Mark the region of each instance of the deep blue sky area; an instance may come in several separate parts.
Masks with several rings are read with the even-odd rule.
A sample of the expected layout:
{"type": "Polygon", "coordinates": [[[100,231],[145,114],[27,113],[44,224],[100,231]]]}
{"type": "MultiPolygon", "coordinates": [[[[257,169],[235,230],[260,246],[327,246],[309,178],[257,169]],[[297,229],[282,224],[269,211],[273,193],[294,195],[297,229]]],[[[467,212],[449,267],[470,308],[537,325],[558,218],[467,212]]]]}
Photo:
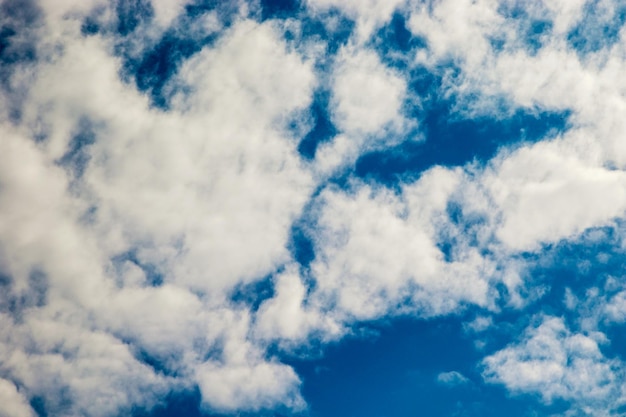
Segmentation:
{"type": "Polygon", "coordinates": [[[366,328],[368,336],[351,338],[328,348],[321,359],[293,363],[304,381],[303,392],[311,405],[310,415],[315,416],[429,416],[452,415],[468,407],[488,416],[499,416],[502,411],[512,407],[519,408],[515,401],[507,399],[501,390],[480,388],[480,377],[474,365],[481,354],[474,349],[471,339],[462,335],[462,318],[425,320],[396,319],[384,324],[374,324],[366,328]],[[438,373],[456,371],[472,378],[467,382],[452,387],[437,383],[438,373]]]}

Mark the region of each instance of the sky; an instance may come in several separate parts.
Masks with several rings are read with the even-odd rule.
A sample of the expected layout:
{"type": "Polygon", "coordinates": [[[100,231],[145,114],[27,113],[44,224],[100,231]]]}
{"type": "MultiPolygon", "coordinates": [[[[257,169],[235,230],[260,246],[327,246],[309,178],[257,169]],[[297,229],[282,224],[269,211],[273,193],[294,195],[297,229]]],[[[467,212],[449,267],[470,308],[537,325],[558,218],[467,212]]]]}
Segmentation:
{"type": "Polygon", "coordinates": [[[611,0],[0,0],[0,417],[414,417],[626,417],[626,74],[626,3],[611,0]]]}

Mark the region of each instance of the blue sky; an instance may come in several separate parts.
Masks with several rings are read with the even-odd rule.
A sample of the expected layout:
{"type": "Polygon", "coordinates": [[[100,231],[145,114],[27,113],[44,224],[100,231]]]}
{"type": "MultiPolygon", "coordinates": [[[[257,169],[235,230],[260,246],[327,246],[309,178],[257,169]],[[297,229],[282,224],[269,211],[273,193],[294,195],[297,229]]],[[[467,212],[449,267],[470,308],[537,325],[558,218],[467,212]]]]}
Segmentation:
{"type": "Polygon", "coordinates": [[[317,417],[490,416],[533,417],[626,416],[626,282],[624,278],[626,199],[626,26],[626,7],[614,0],[237,0],[229,1],[179,0],[0,0],[0,417],[88,416],[179,417],[277,416],[317,417]]]}

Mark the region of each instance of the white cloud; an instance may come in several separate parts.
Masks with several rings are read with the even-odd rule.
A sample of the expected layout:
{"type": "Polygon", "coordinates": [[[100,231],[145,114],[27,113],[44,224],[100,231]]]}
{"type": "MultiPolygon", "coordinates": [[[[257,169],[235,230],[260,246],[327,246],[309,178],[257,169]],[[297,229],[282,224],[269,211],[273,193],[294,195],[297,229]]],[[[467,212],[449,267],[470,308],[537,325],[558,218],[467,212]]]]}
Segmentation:
{"type": "Polygon", "coordinates": [[[357,22],[356,35],[357,42],[362,43],[368,40],[374,31],[390,20],[393,12],[404,4],[406,0],[369,0],[365,1],[357,0],[307,0],[307,5],[314,11],[326,11],[332,8],[337,8],[343,11],[349,17],[357,22]]]}
{"type": "Polygon", "coordinates": [[[488,36],[499,30],[504,20],[497,12],[499,2],[495,0],[482,0],[478,1],[462,0],[460,1],[443,1],[435,3],[431,6],[421,5],[412,10],[409,21],[408,27],[416,35],[426,37],[429,47],[429,53],[438,59],[445,59],[449,57],[459,58],[465,61],[470,70],[483,63],[489,54],[491,48],[488,36]]]}
{"type": "MultiPolygon", "coordinates": [[[[227,292],[239,283],[260,278],[288,259],[287,243],[289,228],[313,189],[311,177],[296,151],[297,142],[285,127],[292,112],[307,107],[315,80],[310,65],[288,49],[273,26],[244,21],[236,23],[218,44],[187,62],[176,82],[193,87],[191,94],[177,97],[169,114],[150,107],[147,98],[119,79],[120,60],[112,56],[111,40],[95,36],[82,38],[70,29],[54,35],[63,48],[37,64],[24,110],[24,125],[15,128],[2,123],[0,183],[0,235],[2,273],[11,277],[9,297],[28,296],[18,323],[3,315],[6,326],[0,338],[0,360],[7,377],[24,387],[25,396],[44,396],[49,413],[57,413],[62,407],[77,415],[115,415],[134,406],[150,408],[170,388],[200,384],[206,406],[227,409],[258,409],[282,404],[296,408],[303,405],[298,393],[299,379],[288,366],[263,360],[263,353],[247,341],[250,320],[227,302],[227,292]],[[84,119],[89,121],[97,141],[81,150],[89,159],[81,177],[59,163],[84,119]],[[166,378],[136,358],[145,353],[178,378],[166,378]],[[164,277],[165,284],[157,288],[148,287],[145,265],[164,277]],[[45,288],[32,288],[29,279],[35,268],[46,277],[45,288]],[[217,364],[206,358],[213,350],[226,357],[226,362],[217,364]],[[31,137],[42,132],[48,137],[38,144],[31,137]],[[136,260],[117,261],[134,252],[136,260]],[[220,380],[219,391],[212,381],[220,380]]],[[[78,14],[68,16],[68,26],[77,29],[78,14]]]]}
{"type": "Polygon", "coordinates": [[[527,329],[518,344],[507,347],[486,358],[483,363],[485,367],[484,376],[488,382],[504,384],[508,389],[516,393],[534,393],[541,396],[548,403],[558,398],[576,401],[584,404],[593,401],[607,402],[614,401],[619,393],[619,381],[622,375],[618,363],[603,356],[595,340],[580,333],[572,333],[565,325],[562,319],[553,317],[544,317],[538,327],[531,326],[527,329]]]}
{"type": "MultiPolygon", "coordinates": [[[[159,395],[166,392],[169,383],[161,377],[155,374],[151,368],[135,359],[128,345],[106,333],[90,329],[80,308],[54,303],[42,309],[25,314],[24,324],[14,324],[3,330],[0,339],[0,353],[3,364],[3,370],[31,396],[45,397],[48,413],[59,414],[68,407],[72,412],[84,415],[113,415],[136,406],[151,406],[159,395]]],[[[12,318],[3,315],[4,323],[11,323],[12,318]]]]}
{"type": "Polygon", "coordinates": [[[0,409],[0,416],[5,417],[30,417],[34,416],[34,412],[31,408],[26,398],[19,392],[17,388],[12,382],[5,379],[0,379],[0,402],[2,405],[2,409],[0,409]]]}
{"type": "Polygon", "coordinates": [[[338,168],[353,162],[364,151],[398,142],[408,127],[415,124],[405,119],[403,112],[403,103],[406,96],[406,82],[399,73],[385,66],[374,51],[348,44],[338,52],[332,75],[331,119],[341,132],[329,142],[321,145],[316,154],[315,168],[321,175],[328,175],[338,168]]]}
{"type": "Polygon", "coordinates": [[[464,385],[470,382],[469,379],[459,372],[457,371],[451,371],[447,372],[443,372],[438,374],[436,380],[439,384],[447,386],[453,386],[464,385]]]}
{"type": "MultiPolygon", "coordinates": [[[[520,251],[535,250],[543,243],[571,239],[590,227],[605,225],[624,215],[626,150],[624,143],[624,42],[582,59],[563,42],[566,31],[580,19],[582,2],[545,2],[555,33],[535,55],[524,49],[518,27],[499,13],[500,1],[440,1],[411,11],[410,30],[428,39],[429,51],[417,58],[431,70],[452,60],[460,69],[459,78],[445,78],[443,96],[476,97],[464,114],[480,111],[504,114],[492,106],[494,97],[504,96],[511,108],[572,109],[572,130],[558,138],[502,152],[484,167],[432,168],[394,190],[349,179],[347,190],[325,184],[325,179],[366,151],[409,139],[404,102],[421,102],[407,91],[407,75],[387,67],[366,42],[404,1],[340,2],[321,0],[308,2],[308,10],[321,15],[335,6],[357,22],[356,34],[340,49],[327,74],[287,44],[280,23],[247,20],[244,4],[225,30],[217,12],[204,15],[199,23],[173,28],[178,33],[223,30],[217,41],[186,61],[164,88],[172,104],[168,111],[151,108],[149,98],[119,78],[123,62],[114,33],[80,36],[81,19],[99,3],[41,2],[44,17],[36,31],[38,63],[24,64],[8,78],[11,92],[2,94],[21,106],[21,119],[9,119],[7,105],[1,105],[0,140],[0,272],[7,277],[0,300],[0,401],[12,416],[33,415],[27,401],[42,395],[51,414],[118,415],[136,406],[149,408],[170,389],[199,385],[206,408],[229,412],[285,406],[298,409],[305,405],[299,393],[301,381],[292,368],[267,355],[268,344],[287,349],[319,336],[323,342],[344,335],[354,321],[407,313],[428,316],[455,313],[469,303],[497,313],[495,284],[508,287],[511,306],[525,306],[515,289],[523,286],[522,262],[513,259],[520,251]],[[325,82],[331,90],[331,119],[342,132],[318,150],[315,160],[304,163],[296,150],[301,137],[288,127],[292,120],[306,126],[313,90],[325,82]],[[290,228],[307,207],[316,255],[309,268],[296,267],[288,249],[290,228]],[[228,300],[231,290],[270,275],[276,295],[261,302],[258,313],[228,300]],[[75,135],[89,125],[96,141],[81,149],[87,161],[81,176],[61,162],[75,135]],[[479,221],[454,223],[447,209],[457,203],[462,214],[479,221]],[[509,42],[497,54],[491,44],[495,36],[509,42]],[[142,354],[152,358],[163,373],[141,361],[142,354]],[[163,285],[150,287],[151,275],[160,275],[163,285]],[[449,254],[440,244],[448,238],[449,254]]],[[[616,395],[619,366],[599,352],[599,335],[571,333],[560,319],[547,318],[536,328],[529,328],[522,341],[485,359],[485,377],[518,392],[536,392],[548,401],[558,398],[603,401],[616,395]]],[[[185,2],[154,2],[157,26],[141,28],[129,47],[134,58],[175,21],[185,2]]],[[[623,293],[616,293],[603,311],[608,320],[624,321],[623,293]]],[[[440,383],[463,383],[465,377],[454,371],[438,375],[440,383]]],[[[466,327],[479,333],[492,323],[481,317],[466,327]]],[[[115,21],[112,7],[101,9],[105,22],[115,21]]],[[[544,6],[533,2],[533,14],[543,13],[544,6]]]]}
{"type": "MultiPolygon", "coordinates": [[[[573,238],[587,228],[609,224],[624,213],[623,171],[612,168],[625,166],[622,115],[625,108],[623,81],[617,74],[623,69],[623,48],[619,42],[585,58],[569,47],[566,39],[568,31],[583,18],[583,2],[530,2],[524,5],[521,17],[512,18],[506,14],[507,8],[519,8],[520,4],[487,0],[475,2],[444,1],[412,10],[409,27],[413,33],[426,37],[429,46],[428,53],[418,56],[421,63],[433,69],[451,59],[461,70],[457,77],[445,79],[444,86],[464,104],[457,110],[470,117],[477,114],[500,114],[503,110],[497,107],[503,96],[513,108],[522,107],[540,110],[571,110],[569,131],[557,139],[523,147],[514,152],[503,152],[478,181],[489,188],[485,196],[494,202],[496,211],[491,214],[494,224],[500,221],[494,234],[512,251],[535,250],[543,243],[573,238]],[[524,25],[540,18],[554,21],[553,31],[542,37],[542,44],[536,54],[524,45],[524,25]],[[501,47],[495,47],[492,42],[495,38],[504,42],[501,47]]],[[[609,19],[613,5],[607,3],[600,7],[606,11],[599,19],[609,19]]]]}
{"type": "Polygon", "coordinates": [[[152,0],[151,4],[154,11],[155,19],[159,25],[164,26],[169,25],[182,11],[184,6],[190,2],[187,0],[152,0]]]}
{"type": "MultiPolygon", "coordinates": [[[[81,101],[89,101],[94,106],[80,109],[103,125],[97,132],[99,140],[89,150],[92,160],[85,172],[81,189],[85,198],[97,208],[95,218],[100,240],[110,254],[120,253],[138,245],[140,258],[158,266],[166,278],[202,291],[228,289],[242,280],[251,280],[268,273],[287,256],[285,245],[290,224],[305,202],[312,185],[310,176],[299,161],[294,142],[280,126],[291,112],[307,105],[310,99],[313,77],[309,66],[292,53],[288,53],[271,27],[244,21],[231,30],[220,44],[199,54],[181,69],[181,78],[195,89],[191,95],[178,98],[176,110],[166,114],[149,108],[145,98],[130,90],[117,79],[115,67],[98,45],[69,46],[55,79],[46,81],[64,85],[81,78],[96,91],[70,89],[66,92],[48,92],[58,103],[56,109],[70,104],[70,114],[81,101]],[[92,72],[89,61],[73,59],[73,54],[85,54],[101,56],[92,72]],[[77,70],[63,68],[65,62],[77,70]]],[[[67,126],[56,130],[65,139],[72,126],[71,119],[58,115],[67,126]]],[[[63,152],[64,144],[60,141],[55,156],[63,152]]]]}
{"type": "Polygon", "coordinates": [[[547,8],[549,8],[554,14],[554,31],[558,34],[565,34],[567,30],[571,28],[582,16],[583,6],[587,3],[586,0],[545,0],[544,2],[547,8]]]}
{"type": "Polygon", "coordinates": [[[492,317],[488,316],[479,316],[470,322],[464,324],[464,330],[478,333],[483,332],[487,330],[493,326],[493,321],[492,317]]]}
{"type": "Polygon", "coordinates": [[[445,314],[458,308],[460,303],[467,302],[488,306],[489,281],[493,274],[493,262],[480,256],[475,247],[460,248],[460,253],[451,262],[445,262],[443,253],[437,246],[437,232],[449,221],[445,213],[448,200],[462,182],[462,172],[436,168],[424,174],[419,181],[405,187],[401,198],[383,189],[375,189],[356,183],[352,191],[326,190],[319,196],[320,215],[316,227],[317,257],[311,268],[316,279],[317,287],[313,297],[320,297],[336,309],[334,313],[349,319],[371,319],[406,309],[419,310],[420,314],[445,314]]]}
{"type": "Polygon", "coordinates": [[[603,307],[605,311],[606,316],[609,320],[617,323],[621,323],[626,321],[626,291],[621,291],[611,297],[603,307]]]}
{"type": "Polygon", "coordinates": [[[249,410],[257,410],[261,408],[270,408],[282,405],[295,409],[301,409],[305,404],[298,391],[300,382],[294,371],[285,364],[262,362],[257,364],[249,364],[220,366],[212,363],[206,363],[199,367],[196,376],[204,399],[213,408],[223,411],[231,411],[240,409],[249,410]]]}
{"type": "Polygon", "coordinates": [[[277,338],[302,342],[306,340],[312,332],[319,332],[325,337],[336,337],[342,333],[343,329],[329,317],[319,310],[319,306],[305,305],[305,301],[307,297],[307,290],[302,281],[295,266],[289,266],[287,270],[277,276],[275,286],[276,295],[262,304],[257,315],[256,332],[259,337],[269,340],[277,338]]]}
{"type": "Polygon", "coordinates": [[[345,47],[339,52],[338,59],[334,73],[333,98],[336,107],[333,119],[339,128],[349,134],[375,134],[388,124],[396,128],[400,127],[402,123],[402,117],[400,111],[406,87],[404,80],[392,70],[384,66],[376,54],[370,51],[345,47]]]}
{"type": "Polygon", "coordinates": [[[535,250],[539,242],[550,242],[572,237],[590,227],[606,224],[616,217],[621,217],[626,209],[626,194],[623,189],[626,184],[626,175],[621,171],[609,170],[594,164],[585,163],[561,141],[541,142],[531,147],[523,148],[502,160],[492,173],[487,173],[483,181],[492,194],[494,201],[502,212],[502,223],[496,232],[497,237],[512,250],[535,250]]]}
{"type": "MultiPolygon", "coordinates": [[[[280,405],[294,409],[301,409],[305,404],[299,392],[300,380],[291,367],[273,360],[265,360],[263,351],[252,343],[249,337],[250,323],[250,315],[245,311],[224,310],[221,320],[223,324],[221,342],[223,346],[220,360],[210,359],[193,366],[195,377],[203,396],[203,401],[208,407],[222,411],[249,410],[256,410],[275,407],[280,405]]],[[[220,323],[214,319],[211,323],[220,323]]]]}

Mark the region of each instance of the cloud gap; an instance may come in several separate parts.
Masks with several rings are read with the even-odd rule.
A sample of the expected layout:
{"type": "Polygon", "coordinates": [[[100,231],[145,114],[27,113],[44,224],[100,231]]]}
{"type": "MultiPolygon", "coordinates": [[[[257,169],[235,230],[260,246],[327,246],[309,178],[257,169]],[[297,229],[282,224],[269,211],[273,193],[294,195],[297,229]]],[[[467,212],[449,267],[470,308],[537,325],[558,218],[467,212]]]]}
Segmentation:
{"type": "MultiPolygon", "coordinates": [[[[536,142],[549,136],[564,132],[568,126],[569,111],[540,111],[529,109],[517,109],[509,115],[492,117],[488,115],[468,118],[457,112],[459,97],[429,97],[429,102],[423,103],[424,108],[416,107],[411,113],[419,119],[425,137],[424,141],[406,141],[396,146],[364,154],[356,161],[354,173],[357,177],[376,181],[387,186],[393,186],[399,182],[410,182],[419,177],[420,173],[436,165],[451,167],[477,162],[483,165],[497,154],[502,148],[536,142]]],[[[434,85],[442,83],[441,78],[429,72],[418,71],[411,84],[417,94],[433,91],[434,85]]]]}
{"type": "Polygon", "coordinates": [[[567,35],[567,39],[568,45],[578,53],[583,58],[588,55],[610,47],[620,40],[620,32],[626,21],[626,6],[618,4],[616,5],[598,0],[591,0],[584,5],[583,12],[583,17],[571,30],[567,35]]]}

